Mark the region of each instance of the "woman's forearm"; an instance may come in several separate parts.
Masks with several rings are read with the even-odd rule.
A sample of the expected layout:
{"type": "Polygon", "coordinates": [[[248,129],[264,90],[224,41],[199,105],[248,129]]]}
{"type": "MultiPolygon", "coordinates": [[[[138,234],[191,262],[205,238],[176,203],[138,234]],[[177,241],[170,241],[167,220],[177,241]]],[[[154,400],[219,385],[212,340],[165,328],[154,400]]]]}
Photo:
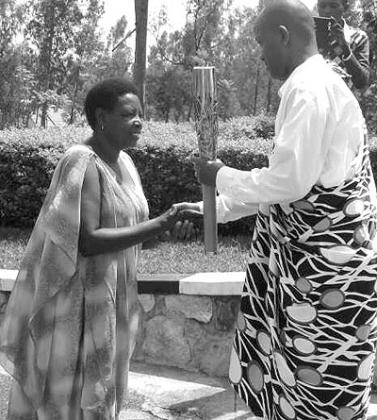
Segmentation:
{"type": "Polygon", "coordinates": [[[80,238],[79,251],[85,256],[91,256],[106,253],[119,251],[147,241],[169,229],[165,222],[159,217],[129,227],[113,228],[101,228],[97,229],[92,232],[80,232],[80,238]]]}

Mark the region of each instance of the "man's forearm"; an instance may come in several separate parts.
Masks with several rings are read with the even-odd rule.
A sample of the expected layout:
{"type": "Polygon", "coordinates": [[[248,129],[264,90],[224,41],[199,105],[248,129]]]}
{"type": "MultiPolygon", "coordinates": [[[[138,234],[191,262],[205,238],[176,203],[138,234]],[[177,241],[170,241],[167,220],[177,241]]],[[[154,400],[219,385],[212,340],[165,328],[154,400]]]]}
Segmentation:
{"type": "Polygon", "coordinates": [[[352,77],[352,81],[356,88],[361,89],[368,85],[370,73],[369,66],[365,65],[364,66],[360,63],[355,55],[351,51],[349,55],[344,61],[345,67],[347,71],[352,77]]]}

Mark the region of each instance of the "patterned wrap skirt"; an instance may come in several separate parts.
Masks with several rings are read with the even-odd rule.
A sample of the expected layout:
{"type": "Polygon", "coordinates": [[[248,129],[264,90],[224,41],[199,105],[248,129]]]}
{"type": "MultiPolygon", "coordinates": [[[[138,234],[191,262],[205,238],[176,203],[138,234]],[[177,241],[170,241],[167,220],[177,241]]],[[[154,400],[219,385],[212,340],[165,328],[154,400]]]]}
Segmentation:
{"type": "Polygon", "coordinates": [[[367,147],[360,152],[362,164],[354,178],[337,187],[327,188],[316,185],[303,199],[289,205],[273,205],[259,210],[247,270],[234,342],[231,353],[229,377],[234,389],[250,408],[254,415],[267,420],[283,419],[290,420],[338,420],[365,419],[369,402],[377,338],[377,261],[373,243],[376,233],[376,217],[375,188],[367,147]]]}

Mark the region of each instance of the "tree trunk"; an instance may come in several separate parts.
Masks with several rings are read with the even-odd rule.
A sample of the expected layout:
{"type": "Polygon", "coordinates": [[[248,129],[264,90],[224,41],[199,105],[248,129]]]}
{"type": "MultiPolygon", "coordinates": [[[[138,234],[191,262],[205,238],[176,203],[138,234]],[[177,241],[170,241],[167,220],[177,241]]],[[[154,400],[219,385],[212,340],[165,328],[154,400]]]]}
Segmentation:
{"type": "Polygon", "coordinates": [[[78,93],[79,86],[80,72],[80,64],[78,64],[77,67],[75,74],[74,90],[73,92],[71,108],[69,123],[69,125],[70,125],[74,124],[75,120],[75,114],[76,104],[78,93]]]}
{"type": "Polygon", "coordinates": [[[259,83],[260,69],[260,65],[259,60],[257,64],[255,83],[255,91],[253,109],[253,115],[256,115],[257,111],[258,98],[259,88],[259,83]]]}
{"type": "Polygon", "coordinates": [[[148,16],[148,0],[135,0],[136,33],[135,62],[134,66],[133,75],[134,81],[139,91],[140,99],[142,105],[143,111],[145,108],[145,87],[146,65],[147,30],[148,16]]]}
{"type": "MultiPolygon", "coordinates": [[[[42,79],[41,81],[45,92],[50,89],[52,89],[51,61],[52,55],[53,43],[55,35],[56,27],[56,5],[54,0],[49,3],[45,2],[48,6],[44,20],[47,27],[47,34],[46,38],[43,43],[41,51],[40,60],[42,70],[41,71],[42,79]]],[[[46,100],[42,105],[41,120],[41,125],[43,128],[47,128],[48,114],[49,104],[46,100]]]]}
{"type": "Polygon", "coordinates": [[[48,104],[49,103],[45,102],[42,104],[41,121],[41,127],[43,128],[47,128],[47,124],[48,108],[48,104]]]}
{"type": "Polygon", "coordinates": [[[266,100],[267,104],[266,105],[266,109],[267,113],[270,112],[271,108],[271,101],[272,79],[273,78],[269,77],[268,82],[267,91],[266,100]]]}

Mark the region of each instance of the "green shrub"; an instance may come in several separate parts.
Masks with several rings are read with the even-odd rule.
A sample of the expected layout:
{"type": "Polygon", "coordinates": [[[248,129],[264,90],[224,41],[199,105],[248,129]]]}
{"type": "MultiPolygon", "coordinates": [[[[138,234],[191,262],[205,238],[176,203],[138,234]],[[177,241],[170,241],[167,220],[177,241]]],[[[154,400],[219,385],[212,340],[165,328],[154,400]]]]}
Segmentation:
{"type": "MultiPolygon", "coordinates": [[[[63,129],[53,128],[45,130],[37,129],[0,131],[0,225],[6,227],[18,227],[27,228],[33,226],[50,182],[53,171],[59,159],[67,148],[82,141],[90,136],[90,129],[69,127],[63,129]]],[[[197,201],[201,199],[201,186],[195,179],[193,167],[189,159],[192,152],[197,151],[197,141],[193,125],[189,123],[182,124],[149,122],[145,124],[142,138],[138,147],[129,151],[140,173],[146,196],[149,202],[151,218],[163,212],[173,203],[183,201],[197,201]]],[[[256,167],[264,167],[267,163],[267,157],[271,150],[272,143],[270,139],[252,137],[256,126],[261,127],[261,122],[248,117],[219,124],[218,157],[228,165],[240,169],[249,170],[256,167]]],[[[253,217],[220,226],[219,234],[244,234],[251,231],[253,224],[253,217]]],[[[377,174],[377,140],[371,139],[371,155],[374,175],[377,174]]],[[[271,134],[271,126],[266,122],[264,130],[271,134]]]]}
{"type": "MultiPolygon", "coordinates": [[[[148,145],[130,150],[129,152],[139,170],[144,188],[145,194],[149,202],[152,217],[157,215],[164,211],[173,203],[183,201],[197,201],[201,200],[201,187],[195,178],[194,170],[192,165],[188,158],[194,149],[182,146],[181,147],[171,146],[164,148],[148,145]]],[[[242,169],[250,169],[254,167],[261,167],[267,165],[267,158],[265,154],[248,152],[238,148],[238,152],[232,148],[224,148],[219,150],[218,156],[226,164],[242,169]]],[[[248,233],[252,229],[253,223],[253,218],[247,218],[240,221],[233,222],[225,225],[220,225],[219,232],[223,234],[248,233]]],[[[201,220],[197,222],[201,225],[201,220]]]]}

